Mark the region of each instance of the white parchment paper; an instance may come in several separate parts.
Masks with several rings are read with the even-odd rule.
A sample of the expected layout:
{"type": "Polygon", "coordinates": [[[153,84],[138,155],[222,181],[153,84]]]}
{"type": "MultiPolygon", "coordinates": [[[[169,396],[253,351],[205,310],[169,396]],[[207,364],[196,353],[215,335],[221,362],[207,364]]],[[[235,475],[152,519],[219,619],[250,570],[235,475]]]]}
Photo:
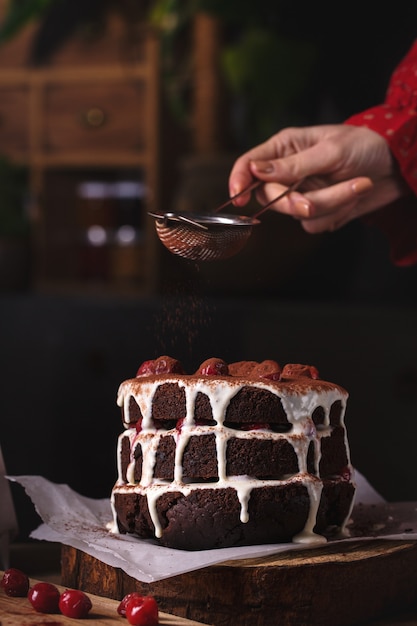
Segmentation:
{"type": "MultiPolygon", "coordinates": [[[[148,583],[153,582],[230,560],[266,556],[285,551],[311,548],[312,545],[280,544],[188,552],[162,547],[151,541],[145,541],[131,536],[111,534],[108,527],[112,517],[109,499],[95,500],[78,494],[67,485],[53,483],[40,476],[8,476],[9,480],[19,483],[31,499],[43,522],[30,536],[35,539],[57,542],[79,549],[107,564],[119,568],[137,580],[148,583]]],[[[360,473],[356,472],[357,491],[349,527],[350,538],[337,540],[341,542],[363,539],[377,538],[417,540],[417,502],[388,503],[374,490],[360,473]]]]}

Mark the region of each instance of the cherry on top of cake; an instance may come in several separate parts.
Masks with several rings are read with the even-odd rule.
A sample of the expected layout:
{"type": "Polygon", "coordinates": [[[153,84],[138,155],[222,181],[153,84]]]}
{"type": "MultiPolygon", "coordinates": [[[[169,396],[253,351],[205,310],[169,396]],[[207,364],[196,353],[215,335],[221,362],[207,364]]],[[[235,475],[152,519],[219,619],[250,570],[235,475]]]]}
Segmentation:
{"type": "Polygon", "coordinates": [[[252,380],[266,379],[273,381],[284,381],[293,379],[306,378],[319,380],[319,373],[316,367],[312,365],[294,364],[287,364],[282,368],[277,361],[268,359],[261,362],[253,361],[240,361],[229,364],[220,358],[212,357],[204,361],[194,373],[186,373],[180,361],[169,356],[161,356],[155,359],[144,361],[140,366],[136,374],[136,378],[173,374],[198,377],[202,376],[215,377],[237,377],[252,380]]]}

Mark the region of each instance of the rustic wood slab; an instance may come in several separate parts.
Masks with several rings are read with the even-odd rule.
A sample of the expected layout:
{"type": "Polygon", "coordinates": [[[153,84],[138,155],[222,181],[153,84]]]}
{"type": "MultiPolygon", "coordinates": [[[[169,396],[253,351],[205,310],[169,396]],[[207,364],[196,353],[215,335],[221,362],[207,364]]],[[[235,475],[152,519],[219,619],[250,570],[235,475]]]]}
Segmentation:
{"type": "Polygon", "coordinates": [[[68,586],[83,589],[98,595],[119,599],[125,594],[134,590],[153,594],[164,611],[217,626],[352,626],[404,612],[417,604],[417,541],[366,540],[325,546],[263,558],[228,562],[149,584],[138,581],[118,569],[109,566],[82,552],[67,546],[62,548],[62,582],[68,586]]]}
{"type": "MultiPolygon", "coordinates": [[[[81,620],[66,617],[60,614],[48,614],[37,613],[31,606],[27,598],[13,598],[5,595],[4,590],[0,589],[0,626],[74,626],[81,623],[86,624],[93,622],[95,626],[127,626],[127,620],[117,614],[118,601],[90,594],[89,595],[93,605],[87,619],[81,620]]],[[[159,623],[163,626],[202,626],[200,623],[159,612],[159,623]]],[[[39,581],[31,579],[31,585],[39,581]]],[[[0,570],[0,580],[4,574],[0,570]]],[[[64,590],[64,588],[57,585],[59,589],[64,590]]]]}

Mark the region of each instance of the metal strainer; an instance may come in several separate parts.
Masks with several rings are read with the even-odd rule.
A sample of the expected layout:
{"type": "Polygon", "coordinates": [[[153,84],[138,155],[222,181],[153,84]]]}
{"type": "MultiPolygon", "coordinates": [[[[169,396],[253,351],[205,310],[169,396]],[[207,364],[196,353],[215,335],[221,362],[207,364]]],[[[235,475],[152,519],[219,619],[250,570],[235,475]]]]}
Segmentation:
{"type": "Polygon", "coordinates": [[[300,183],[294,183],[278,196],[263,206],[252,216],[239,216],[226,214],[218,215],[219,211],[229,205],[238,197],[253,190],[261,185],[264,181],[256,181],[221,205],[212,213],[205,214],[164,212],[148,212],[155,220],[156,231],[160,240],[169,251],[184,258],[197,261],[222,260],[234,256],[243,248],[251,234],[253,226],[260,223],[258,217],[273,204],[296,188],[300,183]]]}

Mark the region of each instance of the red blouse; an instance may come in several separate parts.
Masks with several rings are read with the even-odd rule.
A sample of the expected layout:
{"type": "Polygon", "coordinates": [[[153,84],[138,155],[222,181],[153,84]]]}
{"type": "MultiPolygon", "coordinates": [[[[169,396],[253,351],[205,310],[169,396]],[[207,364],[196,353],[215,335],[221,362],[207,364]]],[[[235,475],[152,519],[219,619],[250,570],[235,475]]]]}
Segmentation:
{"type": "Polygon", "coordinates": [[[388,237],[392,262],[399,266],[408,266],[417,264],[417,42],[416,40],[410,50],[394,71],[391,77],[384,102],[348,119],[345,123],[358,126],[367,126],[385,138],[389,145],[405,180],[415,195],[392,204],[368,215],[365,219],[367,223],[378,227],[388,237]]]}

